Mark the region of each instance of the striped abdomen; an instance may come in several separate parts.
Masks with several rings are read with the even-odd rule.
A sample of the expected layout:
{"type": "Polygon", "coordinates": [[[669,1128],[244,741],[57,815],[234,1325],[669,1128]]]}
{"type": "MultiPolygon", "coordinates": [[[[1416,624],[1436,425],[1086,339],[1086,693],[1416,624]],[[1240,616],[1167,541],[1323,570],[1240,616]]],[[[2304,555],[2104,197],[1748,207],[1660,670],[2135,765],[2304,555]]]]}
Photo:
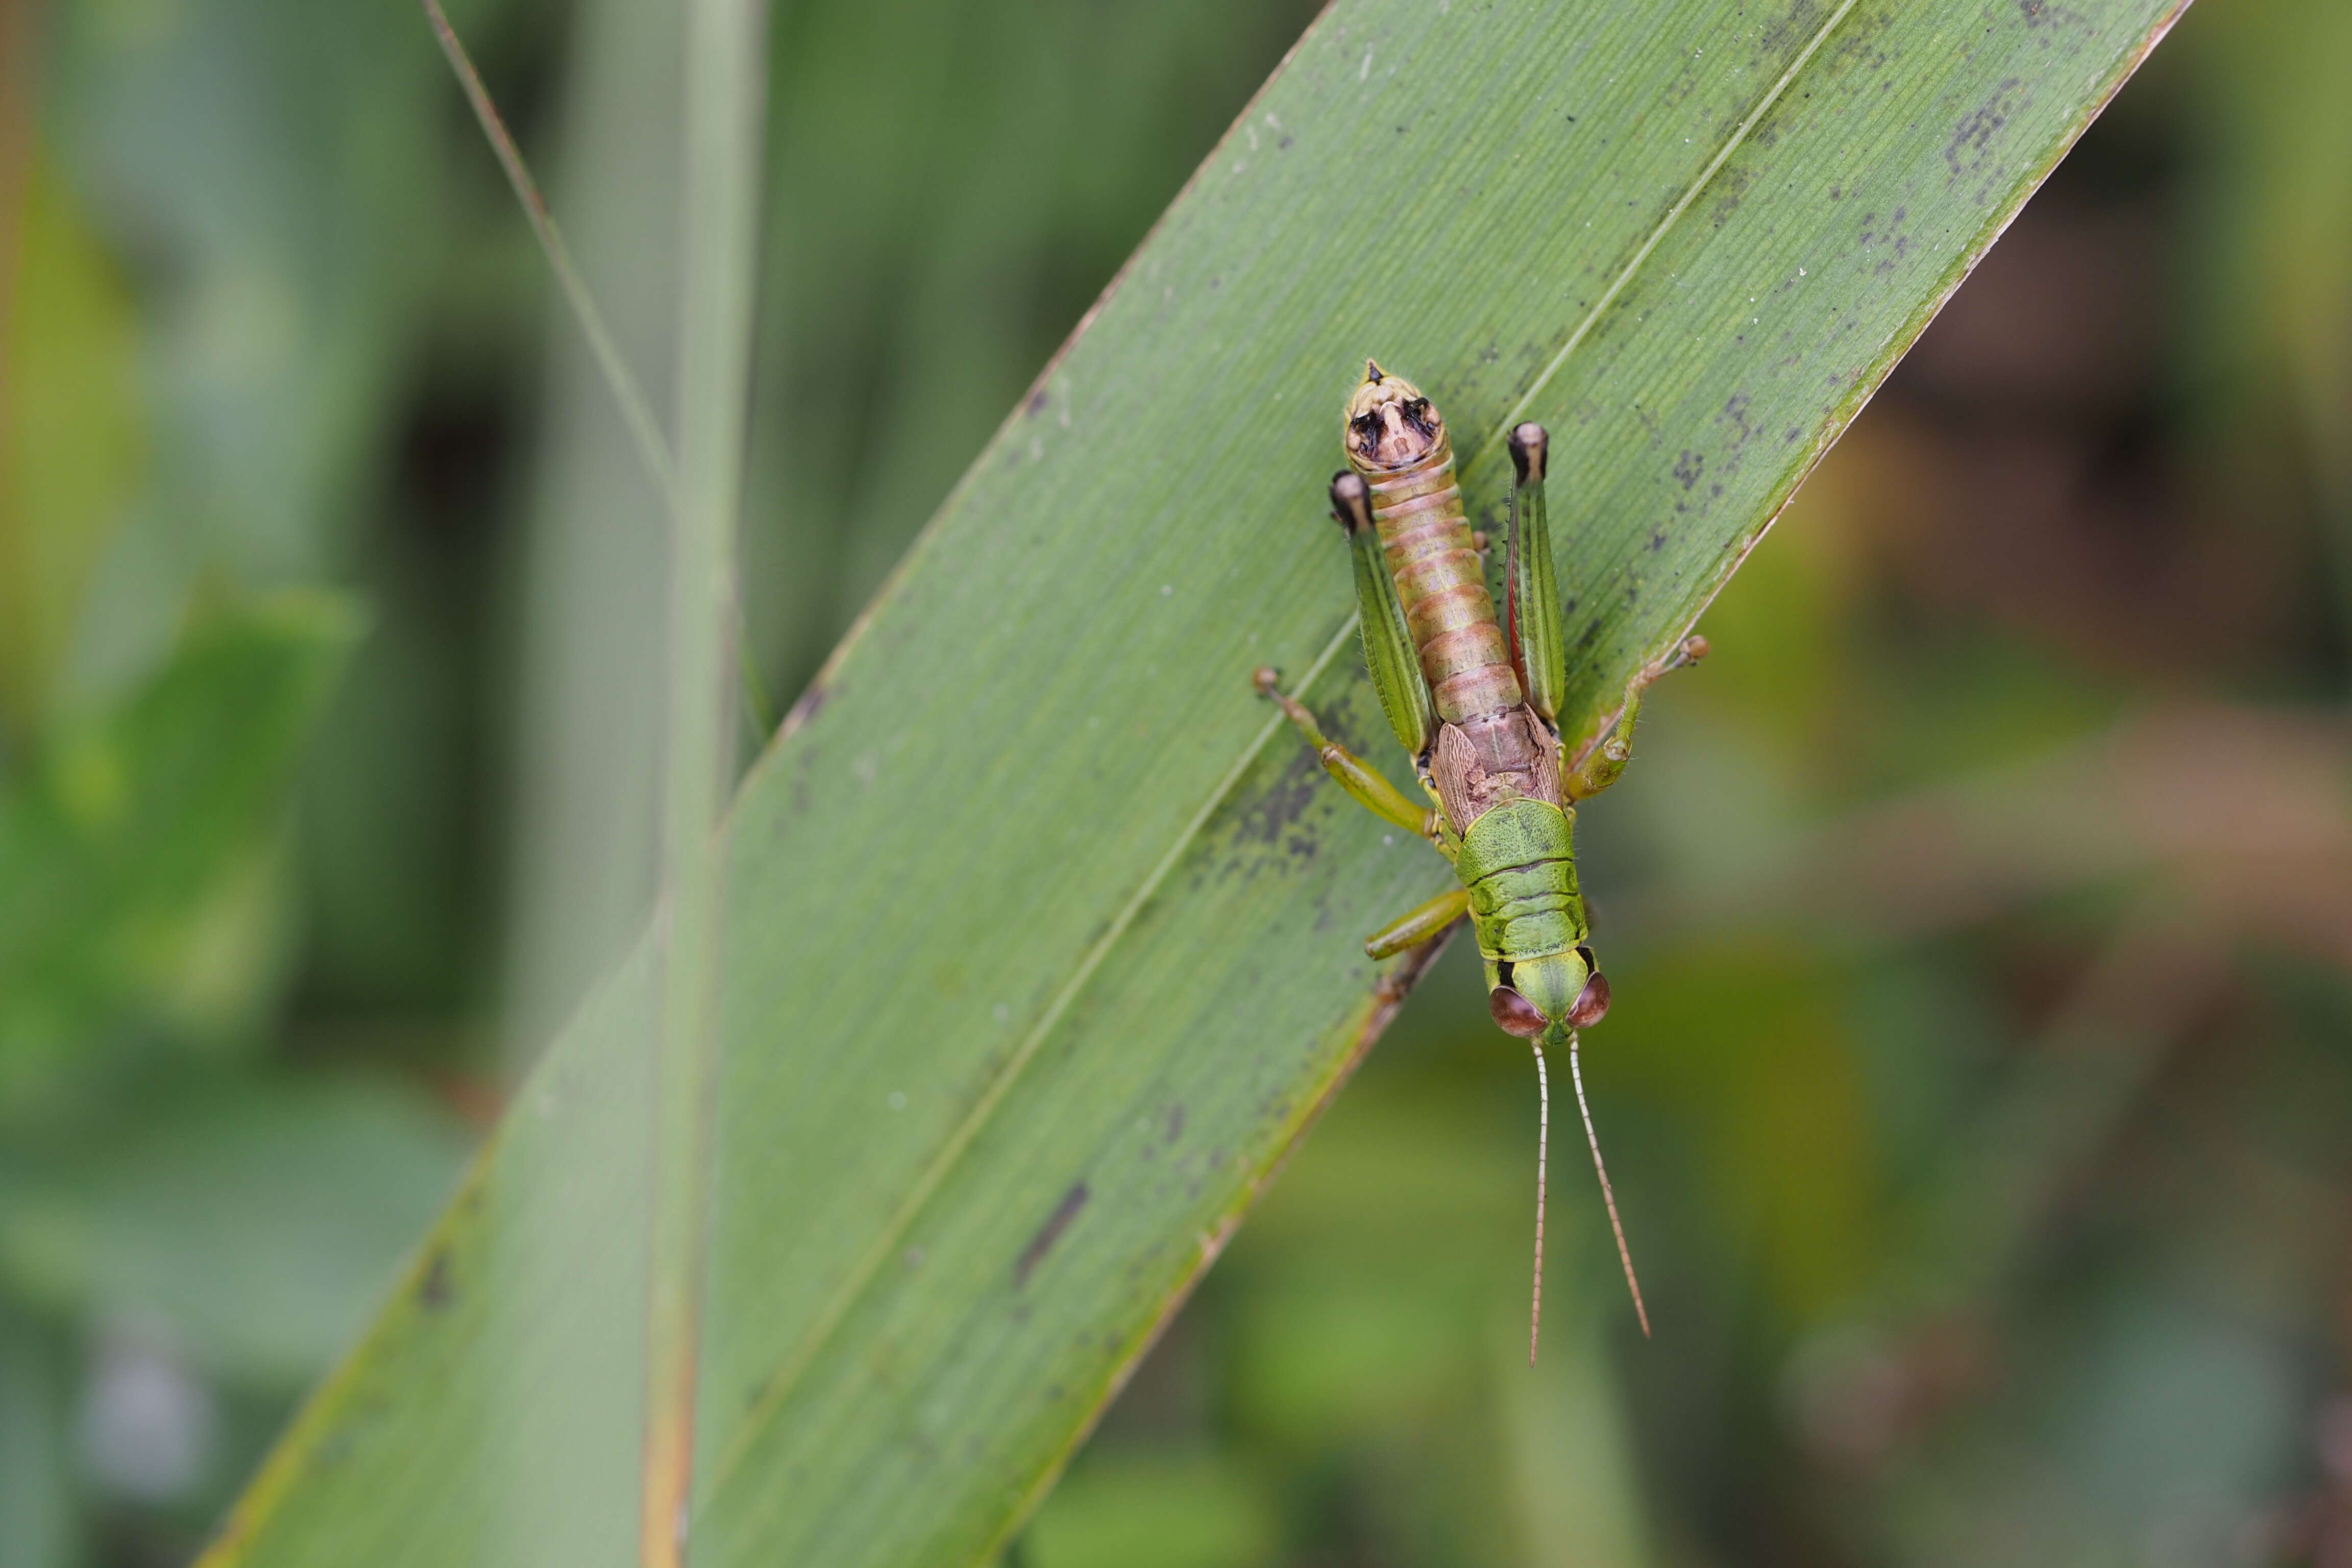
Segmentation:
{"type": "Polygon", "coordinates": [[[1465,515],[1449,440],[1442,437],[1426,457],[1408,467],[1390,471],[1367,471],[1371,510],[1438,716],[1452,724],[1518,707],[1524,699],[1465,515]]]}

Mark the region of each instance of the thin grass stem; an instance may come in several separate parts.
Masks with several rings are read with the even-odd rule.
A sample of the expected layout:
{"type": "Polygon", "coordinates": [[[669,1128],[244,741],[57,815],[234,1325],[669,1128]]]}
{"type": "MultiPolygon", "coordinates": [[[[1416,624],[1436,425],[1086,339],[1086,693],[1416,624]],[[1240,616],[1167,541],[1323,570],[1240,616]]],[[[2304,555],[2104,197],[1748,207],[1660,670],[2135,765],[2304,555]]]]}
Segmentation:
{"type": "Polygon", "coordinates": [[[706,1240],[723,891],[716,832],[726,788],[734,776],[728,644],[734,630],[734,543],[740,505],[750,367],[765,60],[764,0],[688,0],[684,201],[678,310],[676,520],[672,539],[663,835],[666,892],[646,1349],[646,1400],[641,1473],[640,1560],[645,1568],[677,1568],[686,1561],[692,1490],[694,1420],[706,1240]]]}
{"type": "MultiPolygon", "coordinates": [[[[573,260],[548,204],[470,57],[438,0],[421,0],[434,33],[505,174],[614,403],[646,471],[660,493],[673,532],[678,526],[679,505],[675,463],[651,403],[628,366],[593,295],[573,260]]],[[[727,614],[731,617],[737,676],[745,719],[762,743],[779,723],[775,702],[749,646],[739,594],[730,587],[727,614]]]]}

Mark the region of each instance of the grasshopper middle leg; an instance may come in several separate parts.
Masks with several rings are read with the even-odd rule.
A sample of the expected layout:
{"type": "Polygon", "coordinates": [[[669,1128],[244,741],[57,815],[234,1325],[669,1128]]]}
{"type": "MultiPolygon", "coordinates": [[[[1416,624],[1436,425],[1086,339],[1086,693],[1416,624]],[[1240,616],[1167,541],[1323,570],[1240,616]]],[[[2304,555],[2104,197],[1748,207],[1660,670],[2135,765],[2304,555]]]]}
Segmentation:
{"type": "Polygon", "coordinates": [[[1431,808],[1416,805],[1368,762],[1325,736],[1309,710],[1278,689],[1276,671],[1262,668],[1254,674],[1254,684],[1276,702],[1315,749],[1324,768],[1357,801],[1381,817],[1421,837],[1435,839],[1435,814],[1431,808]]]}
{"type": "MultiPolygon", "coordinates": [[[[1308,709],[1278,689],[1276,671],[1261,668],[1253,678],[1257,688],[1276,703],[1314,748],[1325,768],[1352,797],[1383,819],[1441,846],[1438,816],[1434,809],[1418,806],[1364,760],[1325,736],[1308,709]]],[[[1386,959],[1433,939],[1469,912],[1470,895],[1465,889],[1454,888],[1406,912],[1367,938],[1364,951],[1374,959],[1386,959]]]]}

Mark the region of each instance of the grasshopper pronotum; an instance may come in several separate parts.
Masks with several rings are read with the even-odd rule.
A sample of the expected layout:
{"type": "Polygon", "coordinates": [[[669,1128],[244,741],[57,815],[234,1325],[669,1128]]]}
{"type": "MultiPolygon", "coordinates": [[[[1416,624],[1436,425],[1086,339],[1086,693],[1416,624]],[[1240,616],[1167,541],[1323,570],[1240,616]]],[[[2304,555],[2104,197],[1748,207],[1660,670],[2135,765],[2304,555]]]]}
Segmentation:
{"type": "Polygon", "coordinates": [[[1516,471],[1507,563],[1508,625],[1498,624],[1478,548],[1465,519],[1444,420],[1415,385],[1370,363],[1347,407],[1343,438],[1349,465],[1331,480],[1332,509],[1350,542],[1367,665],[1393,731],[1410,754],[1433,807],[1417,805],[1365,761],[1325,737],[1308,710],[1278,689],[1276,671],[1258,669],[1256,686],[1279,704],[1347,793],[1379,816],[1430,841],[1453,867],[1463,885],[1409,911],[1366,940],[1367,952],[1381,959],[1433,939],[1468,914],[1484,961],[1494,1022],[1533,1046],[1539,1083],[1538,1178],[1529,1355],[1534,1360],[1540,1317],[1548,1098],[1543,1046],[1566,1044],[1580,1107],[1629,1288],[1645,1336],[1649,1324],[1584,1099],[1578,1059],[1579,1031],[1602,1019],[1611,992],[1593,958],[1571,847],[1574,805],[1613,784],[1625,768],[1642,691],[1664,673],[1703,657],[1707,646],[1695,635],[1634,676],[1613,729],[1564,769],[1558,718],[1566,686],[1565,646],[1544,502],[1548,435],[1538,424],[1519,424],[1508,439],[1516,471]]]}

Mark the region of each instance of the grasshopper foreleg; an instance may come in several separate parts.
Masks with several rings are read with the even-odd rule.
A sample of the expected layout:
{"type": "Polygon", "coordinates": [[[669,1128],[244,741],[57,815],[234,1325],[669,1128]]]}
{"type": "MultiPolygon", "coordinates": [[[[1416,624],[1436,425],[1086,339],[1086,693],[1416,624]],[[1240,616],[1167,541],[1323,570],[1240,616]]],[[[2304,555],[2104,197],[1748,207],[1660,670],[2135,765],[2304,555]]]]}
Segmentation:
{"type": "Polygon", "coordinates": [[[1279,691],[1277,672],[1268,668],[1256,670],[1253,681],[1259,690],[1275,701],[1310,743],[1327,772],[1357,801],[1381,817],[1417,836],[1433,840],[1437,832],[1435,813],[1429,807],[1416,805],[1369,763],[1324,735],[1311,712],[1296,700],[1279,691]]]}

